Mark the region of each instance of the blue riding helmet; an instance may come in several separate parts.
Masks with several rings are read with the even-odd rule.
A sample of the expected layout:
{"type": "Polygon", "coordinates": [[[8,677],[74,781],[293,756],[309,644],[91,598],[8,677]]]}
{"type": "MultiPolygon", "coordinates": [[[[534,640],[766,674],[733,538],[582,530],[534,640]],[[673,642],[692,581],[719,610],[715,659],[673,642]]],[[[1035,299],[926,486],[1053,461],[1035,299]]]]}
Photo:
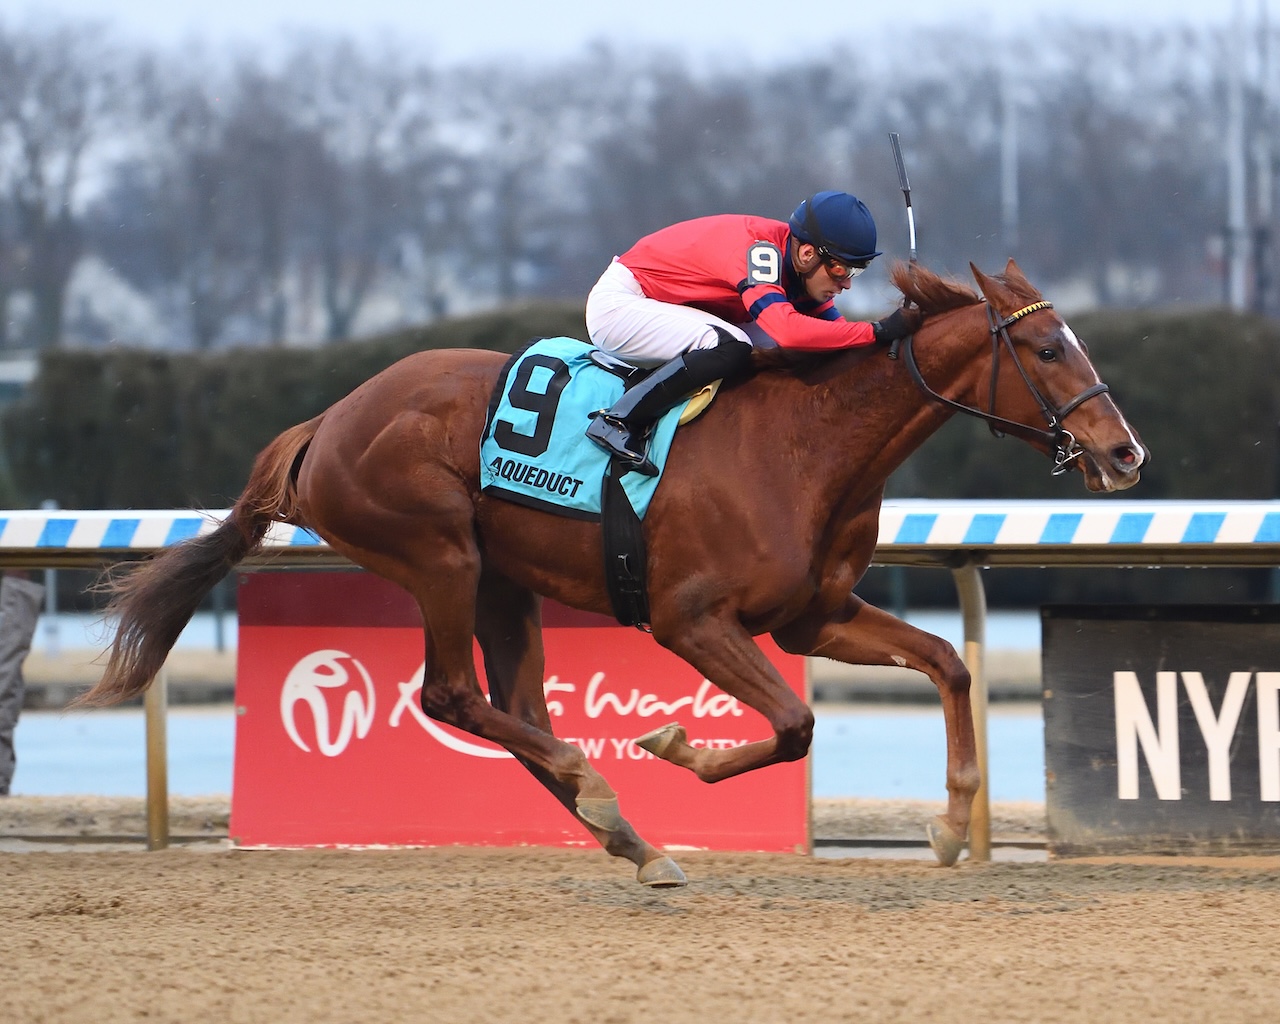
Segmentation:
{"type": "Polygon", "coordinates": [[[797,239],[814,245],[840,260],[848,262],[868,261],[881,254],[876,248],[876,227],[869,209],[853,195],[838,191],[821,191],[801,202],[789,219],[790,232],[797,239]]]}

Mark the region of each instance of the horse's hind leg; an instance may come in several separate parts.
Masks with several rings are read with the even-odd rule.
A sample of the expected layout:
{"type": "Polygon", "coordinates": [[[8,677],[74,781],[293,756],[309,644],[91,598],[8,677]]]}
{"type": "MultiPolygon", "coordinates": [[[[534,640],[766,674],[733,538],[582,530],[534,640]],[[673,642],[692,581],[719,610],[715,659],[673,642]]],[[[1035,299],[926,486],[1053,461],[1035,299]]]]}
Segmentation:
{"type": "MultiPolygon", "coordinates": [[[[492,705],[550,736],[553,731],[544,694],[544,656],[541,632],[539,599],[530,591],[494,574],[484,573],[481,578],[476,611],[476,634],[482,649],[492,705]]],[[[667,856],[643,840],[617,811],[616,798],[595,798],[597,809],[604,800],[605,815],[591,814],[591,802],[585,815],[581,786],[563,781],[541,766],[517,754],[518,759],[555,798],[576,815],[609,854],[628,859],[637,866],[639,882],[656,887],[685,885],[684,872],[667,856]]],[[[604,783],[578,748],[564,743],[582,760],[569,770],[574,781],[595,778],[604,783]]]]}

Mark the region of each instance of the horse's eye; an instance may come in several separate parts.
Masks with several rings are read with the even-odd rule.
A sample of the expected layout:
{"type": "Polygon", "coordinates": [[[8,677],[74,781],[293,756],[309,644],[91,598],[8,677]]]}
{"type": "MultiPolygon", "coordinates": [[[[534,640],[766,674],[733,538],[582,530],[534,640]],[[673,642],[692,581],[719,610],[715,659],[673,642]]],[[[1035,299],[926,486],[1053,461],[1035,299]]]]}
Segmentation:
{"type": "Polygon", "coordinates": [[[1055,349],[1051,347],[1046,347],[1039,350],[1038,355],[1039,359],[1043,362],[1054,362],[1057,358],[1057,353],[1055,349]]]}

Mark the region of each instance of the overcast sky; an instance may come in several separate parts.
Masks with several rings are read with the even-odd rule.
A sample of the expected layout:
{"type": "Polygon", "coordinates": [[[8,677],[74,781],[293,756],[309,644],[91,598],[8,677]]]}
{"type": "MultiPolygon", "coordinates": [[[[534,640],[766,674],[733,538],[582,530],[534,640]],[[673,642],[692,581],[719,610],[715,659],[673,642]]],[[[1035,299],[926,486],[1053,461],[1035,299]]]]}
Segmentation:
{"type": "Polygon", "coordinates": [[[891,24],[930,25],[967,20],[1002,28],[1023,28],[1048,16],[1103,23],[1186,22],[1201,26],[1225,24],[1238,3],[1253,17],[1268,0],[878,0],[825,0],[796,7],[774,0],[583,0],[481,0],[471,4],[456,0],[38,0],[0,0],[0,11],[21,16],[36,11],[106,21],[127,37],[170,46],[196,36],[216,45],[238,41],[270,46],[286,28],[307,28],[369,36],[387,32],[444,62],[466,61],[479,57],[521,54],[535,63],[576,52],[593,39],[675,48],[690,54],[724,57],[735,52],[764,63],[824,53],[837,43],[852,45],[891,24]]]}

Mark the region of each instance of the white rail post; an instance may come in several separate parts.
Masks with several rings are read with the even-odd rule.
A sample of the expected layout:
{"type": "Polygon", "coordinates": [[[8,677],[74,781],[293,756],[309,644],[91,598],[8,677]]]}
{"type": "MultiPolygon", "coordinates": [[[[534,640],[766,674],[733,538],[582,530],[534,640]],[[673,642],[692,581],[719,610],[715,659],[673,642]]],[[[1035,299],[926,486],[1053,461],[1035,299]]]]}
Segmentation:
{"type": "Polygon", "coordinates": [[[978,767],[981,774],[981,781],[972,805],[969,833],[969,860],[988,862],[991,858],[991,821],[988,780],[988,691],[983,662],[985,644],[986,600],[978,563],[969,557],[964,563],[952,570],[959,597],[963,619],[964,641],[963,659],[972,678],[970,694],[978,767]]]}
{"type": "Polygon", "coordinates": [[[147,849],[153,851],[167,848],[169,844],[169,813],[167,771],[167,668],[162,668],[145,695],[147,810],[147,849]]]}

